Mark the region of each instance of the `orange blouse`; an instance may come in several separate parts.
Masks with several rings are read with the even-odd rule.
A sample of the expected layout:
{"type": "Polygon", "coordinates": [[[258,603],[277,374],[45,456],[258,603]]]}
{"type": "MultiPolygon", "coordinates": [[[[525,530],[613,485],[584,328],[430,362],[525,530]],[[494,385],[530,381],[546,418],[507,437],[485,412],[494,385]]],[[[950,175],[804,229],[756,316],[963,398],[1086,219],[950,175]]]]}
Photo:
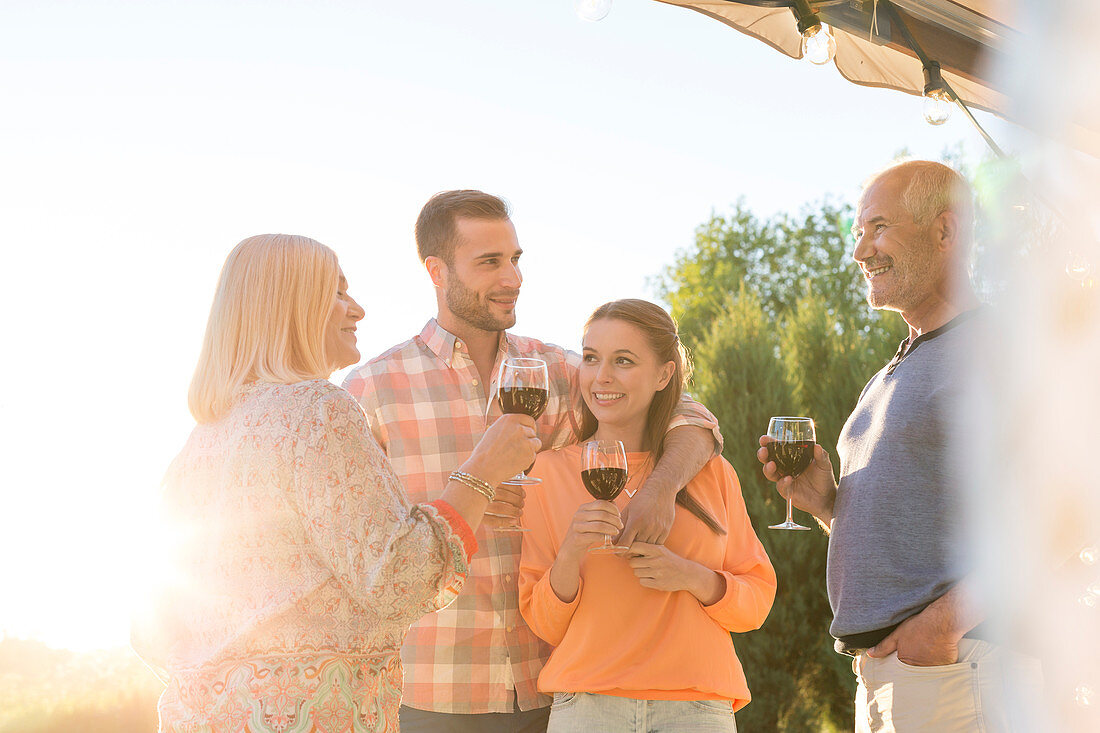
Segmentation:
{"type": "MultiPolygon", "coordinates": [[[[729,633],[750,631],[762,625],[774,601],[776,574],[750,523],[734,469],[723,457],[712,458],[688,485],[688,491],[729,531],[717,536],[697,518],[678,505],[666,548],[721,573],[727,582],[724,597],[708,607],[687,591],[666,592],[642,587],[623,557],[591,554],[582,559],[580,590],[571,604],[562,602],[550,586],[549,571],[578,506],[593,500],[580,481],[581,447],[576,445],[540,454],[532,473],[544,482],[528,488],[522,524],[530,530],[523,538],[519,585],[520,611],[535,633],[556,647],[538,680],[542,692],[591,692],[640,699],[686,700],[729,699],[736,711],[750,701],[749,689],[729,633]]],[[[628,454],[629,487],[640,486],[648,473],[647,452],[628,454]]],[[[630,501],[625,491],[614,501],[621,511],[630,501]]]]}

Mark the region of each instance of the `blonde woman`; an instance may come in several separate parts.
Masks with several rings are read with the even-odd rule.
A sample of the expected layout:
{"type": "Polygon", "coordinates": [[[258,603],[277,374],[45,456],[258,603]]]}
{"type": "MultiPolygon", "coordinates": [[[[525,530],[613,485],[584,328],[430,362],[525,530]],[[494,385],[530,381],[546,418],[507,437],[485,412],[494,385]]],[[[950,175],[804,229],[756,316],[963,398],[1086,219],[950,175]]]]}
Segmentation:
{"type": "Polygon", "coordinates": [[[161,731],[396,731],[402,679],[399,651],[410,623],[455,598],[476,545],[473,534],[495,493],[495,508],[516,514],[523,501],[498,483],[531,464],[539,445],[531,418],[509,415],[491,425],[468,460],[454,471],[440,501],[412,505],[369,431],[363,413],[351,396],[326,380],[333,370],[357,362],[356,324],[365,314],[349,293],[335,254],[322,244],[302,236],[264,235],[243,240],[228,256],[219,281],[188,403],[198,424],[166,475],[163,503],[172,532],[165,538],[174,555],[164,566],[155,606],[134,625],[134,646],[168,684],[159,704],[161,731]]]}

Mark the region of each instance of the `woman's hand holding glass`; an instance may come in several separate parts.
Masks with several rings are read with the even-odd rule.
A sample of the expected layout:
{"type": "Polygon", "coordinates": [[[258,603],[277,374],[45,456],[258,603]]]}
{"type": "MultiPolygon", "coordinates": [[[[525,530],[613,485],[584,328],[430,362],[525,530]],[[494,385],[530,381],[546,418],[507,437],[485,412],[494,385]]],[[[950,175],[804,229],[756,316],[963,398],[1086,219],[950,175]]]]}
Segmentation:
{"type": "Polygon", "coordinates": [[[535,419],[523,414],[508,414],[500,417],[488,428],[461,469],[473,474],[495,486],[533,463],[542,443],[536,434],[535,419]]]}
{"type": "Polygon", "coordinates": [[[562,602],[571,603],[576,597],[579,588],[581,560],[593,549],[603,545],[608,536],[616,536],[624,527],[617,507],[610,501],[596,500],[580,506],[574,515],[563,539],[550,573],[551,588],[562,602]]]}
{"type": "MultiPolygon", "coordinates": [[[[542,443],[536,435],[535,422],[530,416],[519,414],[511,414],[503,416],[494,422],[482,437],[470,457],[458,470],[484,481],[495,488],[495,500],[489,504],[486,510],[505,518],[499,521],[510,521],[521,514],[524,498],[523,487],[503,485],[504,481],[533,463],[542,443]]],[[[443,498],[454,505],[453,497],[445,492],[443,498]]],[[[489,522],[497,521],[490,517],[489,522]]]]}
{"type": "Polygon", "coordinates": [[[624,528],[618,508],[611,501],[595,500],[579,507],[568,529],[560,551],[580,557],[596,546],[602,546],[608,536],[616,536],[624,528]]]}

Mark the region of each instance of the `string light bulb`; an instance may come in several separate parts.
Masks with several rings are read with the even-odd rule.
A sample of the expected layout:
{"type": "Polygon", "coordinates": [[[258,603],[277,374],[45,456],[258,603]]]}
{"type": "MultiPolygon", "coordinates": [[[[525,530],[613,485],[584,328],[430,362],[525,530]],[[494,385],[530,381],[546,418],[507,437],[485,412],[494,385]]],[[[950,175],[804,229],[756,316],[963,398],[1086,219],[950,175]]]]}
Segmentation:
{"type": "Polygon", "coordinates": [[[805,58],[815,65],[826,65],[835,57],[836,49],[836,41],[829,26],[825,24],[820,24],[803,36],[802,47],[805,58]]]}
{"type": "Polygon", "coordinates": [[[837,46],[831,27],[821,21],[816,12],[811,9],[808,0],[794,0],[793,11],[797,19],[797,28],[802,37],[801,46],[802,56],[815,65],[826,65],[835,57],[837,46]]]}
{"type": "Polygon", "coordinates": [[[612,5],[612,0],[576,0],[574,7],[577,14],[581,19],[591,22],[596,22],[604,19],[610,12],[612,5]]]}
{"type": "Polygon", "coordinates": [[[923,114],[925,121],[932,125],[940,125],[946,122],[950,117],[954,99],[942,77],[940,63],[933,61],[928,61],[923,68],[925,80],[923,110],[923,114]]]}
{"type": "Polygon", "coordinates": [[[952,100],[947,92],[940,90],[935,90],[925,95],[924,99],[922,113],[926,122],[932,125],[937,126],[943,124],[949,119],[951,114],[952,100]]]}

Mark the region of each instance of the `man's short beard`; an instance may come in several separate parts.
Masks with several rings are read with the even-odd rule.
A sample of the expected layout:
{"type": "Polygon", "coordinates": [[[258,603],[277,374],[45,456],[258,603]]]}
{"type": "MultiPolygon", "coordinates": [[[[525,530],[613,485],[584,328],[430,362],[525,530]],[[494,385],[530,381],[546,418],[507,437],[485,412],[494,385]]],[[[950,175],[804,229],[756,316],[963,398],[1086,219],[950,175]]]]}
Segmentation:
{"type": "Polygon", "coordinates": [[[514,311],[502,318],[494,318],[490,313],[487,306],[481,303],[476,292],[470,289],[456,276],[451,276],[445,295],[448,308],[454,316],[482,331],[493,332],[503,331],[515,325],[516,319],[514,311]]]}
{"type": "Polygon", "coordinates": [[[908,252],[903,256],[890,257],[881,262],[875,261],[868,269],[874,269],[884,264],[890,265],[895,280],[892,292],[878,294],[879,303],[875,305],[872,282],[868,281],[867,302],[872,309],[894,311],[902,313],[918,305],[927,295],[921,284],[937,280],[941,275],[930,261],[934,244],[922,230],[921,239],[910,242],[908,252]]]}
{"type": "Polygon", "coordinates": [[[877,304],[872,293],[869,291],[866,297],[866,301],[873,310],[883,310],[901,312],[902,308],[886,303],[877,304]]]}

